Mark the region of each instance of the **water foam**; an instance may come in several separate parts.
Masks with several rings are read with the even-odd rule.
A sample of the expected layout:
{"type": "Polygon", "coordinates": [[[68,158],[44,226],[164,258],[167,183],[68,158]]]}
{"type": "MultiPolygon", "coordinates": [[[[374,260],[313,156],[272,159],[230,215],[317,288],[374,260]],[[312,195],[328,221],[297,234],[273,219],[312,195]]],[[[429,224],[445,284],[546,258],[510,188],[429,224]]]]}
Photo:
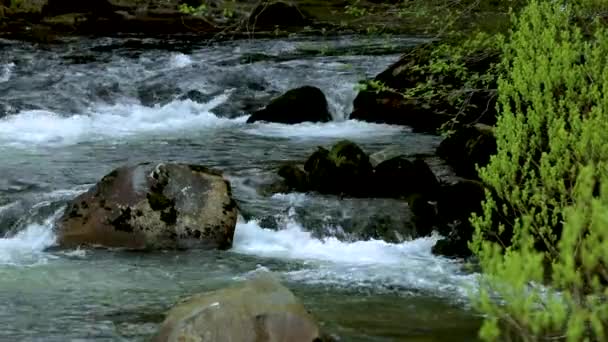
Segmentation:
{"type": "Polygon", "coordinates": [[[52,229],[53,224],[58,216],[64,210],[59,210],[53,215],[45,220],[41,223],[35,223],[29,224],[26,228],[15,235],[14,236],[0,239],[0,265],[9,265],[30,266],[45,263],[51,256],[43,251],[55,243],[56,237],[52,229]]]}
{"type": "Polygon", "coordinates": [[[245,132],[253,135],[300,139],[337,138],[360,137],[377,137],[397,135],[407,131],[407,127],[372,123],[353,120],[345,121],[334,121],[326,123],[302,123],[293,125],[289,125],[274,123],[255,123],[249,128],[245,129],[245,132]]]}
{"type": "Polygon", "coordinates": [[[85,141],[97,141],[109,138],[119,139],[147,133],[163,133],[175,131],[194,131],[204,128],[217,128],[242,123],[247,118],[227,119],[218,117],[209,110],[226,101],[229,95],[225,93],[218,96],[207,103],[201,104],[188,100],[177,100],[162,106],[158,106],[151,108],[132,103],[103,106],[92,109],[89,113],[69,116],[63,116],[52,112],[39,110],[27,111],[11,116],[0,119],[0,144],[15,146],[35,144],[54,145],[69,145],[85,141]]]}
{"type": "Polygon", "coordinates": [[[0,83],[9,81],[11,77],[13,68],[15,67],[15,63],[7,63],[9,64],[5,64],[0,67],[0,83]]]}
{"type": "Polygon", "coordinates": [[[189,66],[193,64],[193,61],[191,57],[182,53],[175,53],[177,54],[172,54],[170,58],[169,65],[172,68],[183,68],[189,66]]]}
{"type": "Polygon", "coordinates": [[[335,286],[357,287],[411,291],[423,290],[446,296],[456,296],[461,299],[467,298],[468,290],[474,286],[476,275],[464,274],[459,263],[448,259],[432,255],[431,250],[440,236],[422,238],[398,244],[393,244],[377,240],[346,242],[334,238],[316,239],[299,224],[292,220],[287,225],[285,229],[277,231],[262,228],[257,221],[239,222],[236,229],[232,251],[244,254],[275,258],[296,260],[303,262],[305,268],[285,273],[289,280],[312,284],[323,284],[335,286]]]}

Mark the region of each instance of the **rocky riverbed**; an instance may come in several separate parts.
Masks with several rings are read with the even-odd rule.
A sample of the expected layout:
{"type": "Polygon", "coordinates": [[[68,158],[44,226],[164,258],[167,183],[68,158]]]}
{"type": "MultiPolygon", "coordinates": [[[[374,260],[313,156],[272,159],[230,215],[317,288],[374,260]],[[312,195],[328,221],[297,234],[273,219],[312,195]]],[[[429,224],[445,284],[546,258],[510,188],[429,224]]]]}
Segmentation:
{"type": "MultiPolygon", "coordinates": [[[[461,181],[456,175],[470,172],[470,163],[452,169],[445,160],[463,161],[457,155],[482,162],[493,146],[473,150],[470,143],[492,134],[480,126],[444,145],[436,155],[443,137],[392,123],[350,120],[359,80],[372,78],[399,60],[400,53],[426,41],[406,36],[303,36],[221,41],[169,38],[54,37],[51,45],[7,39],[0,40],[0,159],[0,233],[0,297],[6,305],[0,309],[0,319],[7,324],[0,339],[62,341],[66,339],[146,341],[157,333],[168,309],[181,298],[234,285],[269,270],[300,298],[326,336],[339,340],[356,341],[475,339],[479,319],[468,307],[470,291],[474,291],[476,275],[465,268],[462,258],[447,258],[437,253],[462,256],[463,241],[454,225],[474,209],[462,197],[481,188],[474,180],[461,181]],[[95,191],[106,186],[97,182],[117,168],[144,163],[151,165],[181,165],[194,173],[197,165],[217,170],[227,182],[239,217],[219,250],[194,248],[196,244],[163,244],[161,251],[84,248],[98,243],[64,244],[61,222],[71,219],[74,229],[87,225],[91,203],[112,215],[112,228],[139,230],[137,208],[161,225],[175,226],[188,195],[165,189],[188,188],[183,184],[159,188],[157,184],[171,184],[162,173],[132,171],[127,178],[150,187],[142,193],[116,192],[135,199],[131,202],[101,203],[98,196],[112,198],[113,191],[95,191]],[[313,87],[323,94],[321,119],[271,122],[268,116],[258,121],[251,118],[280,95],[300,87],[313,87]],[[291,165],[304,173],[304,183],[292,183],[284,165],[291,165]],[[310,157],[325,149],[316,165],[328,165],[331,170],[305,167],[310,157]],[[432,253],[443,236],[453,243],[432,253]]],[[[294,322],[287,316],[272,316],[261,323],[268,335],[274,325],[294,322]]],[[[190,230],[185,241],[201,237],[190,230]]],[[[187,224],[173,232],[188,232],[187,224]]]]}

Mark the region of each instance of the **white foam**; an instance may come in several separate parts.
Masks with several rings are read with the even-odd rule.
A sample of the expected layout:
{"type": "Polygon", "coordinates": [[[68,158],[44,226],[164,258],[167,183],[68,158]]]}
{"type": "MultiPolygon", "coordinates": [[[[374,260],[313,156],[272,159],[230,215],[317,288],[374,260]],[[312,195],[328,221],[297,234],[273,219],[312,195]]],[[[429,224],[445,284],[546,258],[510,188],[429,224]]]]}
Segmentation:
{"type": "Polygon", "coordinates": [[[9,81],[11,77],[13,68],[14,68],[15,64],[13,63],[7,63],[9,64],[4,64],[0,66],[0,83],[9,81]]]}
{"type": "Polygon", "coordinates": [[[44,222],[31,224],[14,236],[0,239],[0,265],[13,265],[28,266],[45,263],[51,256],[43,251],[52,245],[56,242],[56,237],[52,229],[52,226],[56,218],[63,210],[59,210],[53,215],[45,220],[44,222]]]}
{"type": "Polygon", "coordinates": [[[271,199],[288,202],[291,206],[302,204],[310,199],[309,195],[305,193],[276,193],[271,196],[271,199]]]}
{"type": "Polygon", "coordinates": [[[466,298],[469,288],[473,286],[477,275],[467,275],[462,272],[460,263],[432,255],[431,250],[439,237],[435,236],[413,240],[398,244],[393,244],[377,240],[344,242],[332,237],[321,240],[314,238],[311,233],[306,231],[296,221],[289,221],[285,229],[277,231],[261,228],[257,221],[241,222],[237,224],[233,246],[233,252],[265,257],[298,260],[306,265],[303,269],[287,272],[286,275],[290,280],[308,283],[352,287],[362,286],[375,288],[382,287],[432,291],[466,298]]]}
{"type": "Polygon", "coordinates": [[[193,61],[191,57],[182,53],[171,54],[169,65],[172,68],[183,68],[189,66],[193,64],[193,61]]]}
{"type": "Polygon", "coordinates": [[[157,106],[152,108],[133,103],[93,108],[88,114],[66,116],[62,116],[55,113],[41,110],[27,111],[0,119],[0,145],[10,145],[15,146],[28,145],[68,145],[86,141],[96,141],[111,138],[119,139],[147,133],[158,133],[192,131],[196,131],[202,128],[217,128],[242,123],[247,118],[227,119],[218,117],[209,110],[227,100],[228,94],[222,94],[205,104],[200,104],[189,100],[175,101],[163,106],[157,106]]]}
{"type": "Polygon", "coordinates": [[[370,123],[353,120],[345,121],[334,121],[326,123],[302,123],[293,125],[289,125],[274,123],[255,123],[245,130],[248,134],[263,136],[282,137],[286,138],[299,139],[332,138],[345,138],[360,137],[365,138],[397,135],[407,131],[406,127],[381,124],[370,123]]]}

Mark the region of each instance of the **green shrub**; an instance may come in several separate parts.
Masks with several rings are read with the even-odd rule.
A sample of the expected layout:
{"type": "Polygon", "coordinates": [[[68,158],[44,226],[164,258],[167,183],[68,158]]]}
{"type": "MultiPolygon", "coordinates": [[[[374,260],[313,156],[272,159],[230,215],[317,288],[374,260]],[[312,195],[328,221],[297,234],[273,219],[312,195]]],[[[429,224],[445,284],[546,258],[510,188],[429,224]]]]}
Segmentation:
{"type": "Polygon", "coordinates": [[[487,167],[480,170],[480,177],[493,190],[487,194],[483,215],[471,218],[476,231],[470,246],[479,258],[483,271],[480,294],[476,294],[478,307],[487,317],[479,335],[488,340],[502,338],[528,341],[549,340],[581,341],[586,340],[605,340],[608,326],[608,208],[608,31],[598,15],[606,11],[607,1],[546,1],[532,0],[513,22],[514,29],[503,50],[503,67],[509,72],[498,82],[499,114],[496,132],[498,151],[487,167]]]}

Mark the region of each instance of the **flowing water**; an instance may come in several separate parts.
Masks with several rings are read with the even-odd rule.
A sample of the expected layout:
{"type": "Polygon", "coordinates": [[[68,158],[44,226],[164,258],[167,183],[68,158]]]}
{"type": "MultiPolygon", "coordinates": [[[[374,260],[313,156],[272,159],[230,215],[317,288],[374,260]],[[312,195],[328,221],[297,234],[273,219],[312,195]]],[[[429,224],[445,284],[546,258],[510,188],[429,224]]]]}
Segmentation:
{"type": "MultiPolygon", "coordinates": [[[[407,204],[394,200],[341,198],[311,194],[280,194],[265,197],[256,190],[275,179],[276,167],[286,160],[302,160],[318,146],[326,146],[347,137],[371,153],[393,145],[407,155],[432,154],[439,141],[438,137],[413,133],[402,127],[348,121],[357,80],[377,74],[399,57],[394,53],[419,42],[413,39],[369,40],[347,37],[331,38],[236,41],[212,44],[144,39],[72,39],[50,47],[0,40],[0,237],[0,341],[144,341],[156,331],[165,311],[181,297],[228,285],[261,270],[275,271],[321,321],[325,329],[344,341],[469,341],[475,339],[479,320],[468,308],[468,294],[474,289],[475,275],[464,272],[462,263],[431,255],[431,249],[438,236],[392,243],[376,240],[360,240],[361,232],[380,221],[411,228],[407,204]],[[57,251],[54,247],[53,223],[68,202],[118,165],[143,161],[169,161],[197,163],[222,169],[232,183],[241,213],[232,250],[224,252],[193,251],[144,253],[96,250],[57,251]],[[278,93],[302,85],[317,85],[327,94],[334,121],[326,124],[245,124],[249,111],[278,93]]],[[[449,171],[432,157],[428,160],[439,174],[449,175],[449,171]]]]}

